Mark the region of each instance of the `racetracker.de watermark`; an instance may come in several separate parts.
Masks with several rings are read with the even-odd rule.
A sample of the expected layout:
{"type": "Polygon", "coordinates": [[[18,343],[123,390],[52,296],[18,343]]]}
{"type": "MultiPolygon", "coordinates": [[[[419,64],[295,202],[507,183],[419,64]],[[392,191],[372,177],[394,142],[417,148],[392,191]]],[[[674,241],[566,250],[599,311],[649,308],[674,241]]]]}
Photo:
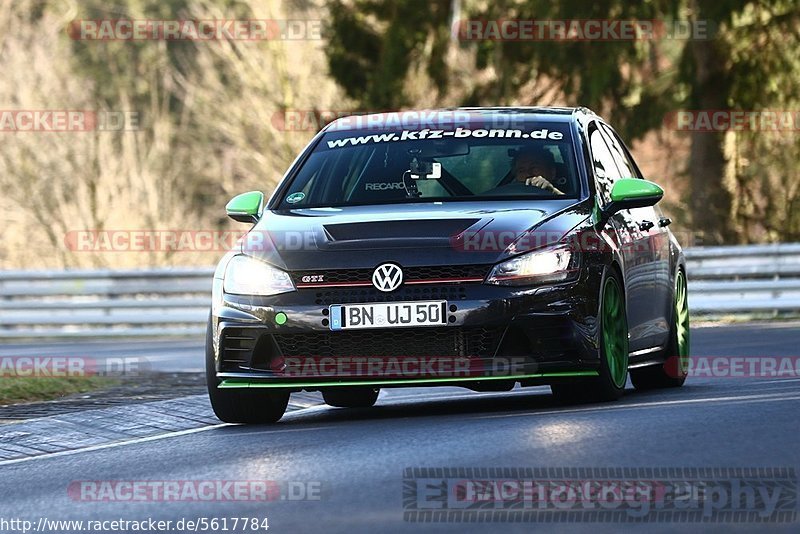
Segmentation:
{"type": "Polygon", "coordinates": [[[522,357],[496,357],[487,362],[479,357],[427,356],[339,356],[335,357],[321,356],[290,356],[277,358],[271,362],[271,369],[286,377],[309,378],[334,377],[369,377],[411,379],[462,378],[493,376],[492,377],[512,376],[525,372],[526,365],[531,365],[532,360],[522,357]]]}
{"type": "Polygon", "coordinates": [[[365,110],[333,109],[329,110],[311,109],[288,109],[274,112],[270,123],[279,131],[317,131],[328,124],[334,122],[330,129],[334,131],[341,130],[382,130],[394,128],[426,128],[465,127],[484,119],[478,114],[460,110],[446,111],[424,110],[377,110],[369,111],[365,110]]]}
{"type": "MultiPolygon", "coordinates": [[[[522,232],[514,230],[466,230],[450,238],[451,247],[460,252],[499,252],[506,251],[519,252],[538,249],[550,245],[561,243],[569,244],[574,252],[598,252],[616,250],[625,253],[647,252],[668,245],[666,234],[660,233],[654,224],[650,229],[633,234],[629,232],[620,239],[604,232],[599,234],[592,230],[577,232],[566,237],[563,232],[536,230],[522,232]]],[[[700,233],[675,230],[671,233],[685,246],[696,246],[702,243],[702,237],[700,233]]]]}
{"type": "Polygon", "coordinates": [[[72,40],[95,41],[142,41],[146,40],[185,41],[262,41],[285,40],[322,40],[322,19],[127,19],[120,19],[83,19],[71,21],[67,27],[67,33],[72,40]]]}
{"type": "Polygon", "coordinates": [[[456,128],[498,128],[521,127],[528,121],[524,116],[516,114],[485,114],[463,110],[388,110],[314,109],[308,109],[287,109],[274,112],[271,119],[271,125],[279,131],[312,132],[317,131],[331,123],[328,131],[346,131],[350,130],[369,131],[380,131],[404,129],[452,130],[456,128]]]}
{"type": "Polygon", "coordinates": [[[458,21],[452,27],[453,38],[463,41],[603,41],[680,40],[708,40],[712,35],[712,25],[707,20],[684,20],[668,21],[664,20],[606,19],[499,19],[466,19],[458,21]]]}
{"type": "MultiPolygon", "coordinates": [[[[800,378],[800,356],[694,356],[688,359],[688,376],[699,378],[800,378]]],[[[667,362],[667,368],[673,363],[672,359],[667,362]]]]}
{"type": "Polygon", "coordinates": [[[800,111],[796,110],[679,110],[666,114],[663,122],[665,127],[676,131],[703,132],[707,133],[732,131],[767,132],[795,132],[800,131],[800,111]]]}
{"type": "MultiPolygon", "coordinates": [[[[75,252],[186,252],[208,251],[225,252],[244,244],[251,250],[269,250],[276,247],[268,232],[248,231],[169,229],[134,229],[132,230],[70,230],[64,236],[65,249],[75,252]]],[[[293,232],[291,236],[286,236],[286,247],[301,249],[313,242],[313,234],[306,232],[293,232]]]]}
{"type": "Polygon", "coordinates": [[[0,110],[0,132],[47,132],[136,131],[140,129],[140,120],[139,113],[134,111],[104,111],[53,109],[41,110],[0,110]]]}
{"type": "Polygon", "coordinates": [[[39,356],[0,356],[0,378],[28,377],[32,378],[71,377],[88,377],[92,376],[115,377],[132,377],[139,376],[149,371],[152,365],[148,359],[140,357],[118,357],[98,358],[79,356],[37,355],[39,356]]]}
{"type": "Polygon", "coordinates": [[[77,480],[70,483],[66,489],[70,500],[82,502],[259,502],[284,501],[318,501],[322,499],[322,481],[264,480],[174,480],[77,480]]]}
{"type": "Polygon", "coordinates": [[[74,252],[102,252],[106,253],[133,252],[225,252],[243,247],[247,252],[293,250],[316,250],[320,236],[313,231],[210,230],[167,229],[136,229],[132,230],[71,230],[64,235],[64,244],[67,250],[74,252]]]}
{"type": "Polygon", "coordinates": [[[661,522],[790,523],[797,520],[798,484],[793,468],[510,468],[405,468],[403,475],[403,505],[405,522],[661,522]]]}

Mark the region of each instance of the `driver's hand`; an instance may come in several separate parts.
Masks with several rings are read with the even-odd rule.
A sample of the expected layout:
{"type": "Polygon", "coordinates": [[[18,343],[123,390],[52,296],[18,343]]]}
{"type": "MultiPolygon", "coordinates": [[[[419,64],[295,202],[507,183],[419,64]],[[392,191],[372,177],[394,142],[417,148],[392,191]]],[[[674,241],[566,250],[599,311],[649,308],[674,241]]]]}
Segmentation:
{"type": "Polygon", "coordinates": [[[530,185],[546,190],[550,191],[558,195],[563,195],[564,193],[550,183],[548,180],[541,176],[536,176],[534,177],[530,177],[525,180],[525,184],[530,185]]]}

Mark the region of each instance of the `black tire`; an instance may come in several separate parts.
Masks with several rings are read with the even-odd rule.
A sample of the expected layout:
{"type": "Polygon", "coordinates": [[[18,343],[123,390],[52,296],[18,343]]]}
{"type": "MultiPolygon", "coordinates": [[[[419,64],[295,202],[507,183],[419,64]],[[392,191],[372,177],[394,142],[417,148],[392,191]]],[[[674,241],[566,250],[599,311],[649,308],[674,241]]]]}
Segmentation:
{"type": "Polygon", "coordinates": [[[685,378],[676,382],[676,379],[666,376],[662,365],[654,365],[636,369],[631,371],[631,381],[636,390],[643,391],[672,387],[680,387],[685,380],[685,378]]]}
{"type": "Polygon", "coordinates": [[[212,341],[212,323],[209,317],[206,339],[206,380],[209,397],[215,415],[222,421],[228,423],[267,424],[278,422],[285,413],[289,398],[289,392],[274,391],[267,389],[218,389],[219,381],[216,376],[216,372],[212,341]]]}
{"type": "Polygon", "coordinates": [[[577,382],[573,383],[564,383],[550,384],[551,393],[559,402],[567,404],[578,404],[588,402],[592,400],[589,394],[587,386],[585,382],[577,382]]]}
{"type": "MultiPolygon", "coordinates": [[[[680,356],[678,337],[678,314],[677,310],[678,288],[678,276],[676,276],[675,288],[673,294],[673,310],[668,343],[660,356],[664,363],[636,369],[630,371],[631,382],[637,390],[648,390],[666,388],[681,387],[685,383],[688,372],[688,362],[680,356]]],[[[685,285],[685,274],[679,270],[679,276],[683,276],[685,285]]]]}
{"type": "Polygon", "coordinates": [[[608,267],[602,281],[598,303],[598,353],[600,361],[599,374],[596,378],[584,380],[578,382],[550,384],[551,392],[560,401],[572,403],[607,401],[617,400],[623,395],[627,378],[628,349],[627,340],[628,329],[623,285],[619,273],[612,267],[608,267]],[[605,341],[606,329],[604,312],[605,308],[606,289],[607,283],[615,286],[619,300],[619,306],[616,327],[624,334],[620,353],[624,356],[619,368],[625,368],[624,376],[619,372],[615,381],[609,362],[605,341]]]}
{"type": "Polygon", "coordinates": [[[346,388],[337,388],[323,389],[322,393],[325,403],[333,407],[350,408],[363,408],[372,407],[375,403],[378,397],[379,389],[367,387],[360,387],[346,388]]]}

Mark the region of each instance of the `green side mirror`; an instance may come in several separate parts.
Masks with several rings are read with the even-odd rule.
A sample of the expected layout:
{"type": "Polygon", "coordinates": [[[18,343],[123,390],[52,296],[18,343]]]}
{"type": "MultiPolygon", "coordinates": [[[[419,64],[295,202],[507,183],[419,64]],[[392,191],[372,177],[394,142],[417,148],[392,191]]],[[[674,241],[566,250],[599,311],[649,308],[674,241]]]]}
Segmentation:
{"type": "Polygon", "coordinates": [[[629,209],[650,206],[654,205],[662,199],[663,195],[663,189],[656,184],[647,180],[627,178],[618,180],[611,189],[611,202],[602,210],[607,217],[619,211],[629,209]]]}
{"type": "Polygon", "coordinates": [[[253,223],[257,222],[262,213],[264,202],[264,194],[259,191],[251,191],[236,196],[227,203],[226,208],[226,212],[229,217],[239,222],[253,223]]]}

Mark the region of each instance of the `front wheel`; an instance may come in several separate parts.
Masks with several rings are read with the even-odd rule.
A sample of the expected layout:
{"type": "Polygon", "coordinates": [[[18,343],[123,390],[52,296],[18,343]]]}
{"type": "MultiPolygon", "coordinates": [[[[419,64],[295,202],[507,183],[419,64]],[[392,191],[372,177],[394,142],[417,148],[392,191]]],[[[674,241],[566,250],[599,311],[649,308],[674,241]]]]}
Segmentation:
{"type": "Polygon", "coordinates": [[[237,423],[260,424],[274,423],[281,419],[285,412],[288,404],[289,392],[272,391],[267,389],[241,389],[235,388],[229,389],[219,388],[220,381],[216,376],[216,370],[213,347],[213,324],[209,317],[206,339],[206,379],[208,392],[213,411],[220,420],[227,423],[237,423]]]}
{"type": "Polygon", "coordinates": [[[627,381],[629,352],[628,341],[628,328],[624,293],[619,275],[613,268],[609,268],[602,284],[599,309],[599,348],[600,364],[597,378],[583,382],[551,385],[551,392],[561,400],[586,402],[616,400],[622,396],[627,381]]]}

